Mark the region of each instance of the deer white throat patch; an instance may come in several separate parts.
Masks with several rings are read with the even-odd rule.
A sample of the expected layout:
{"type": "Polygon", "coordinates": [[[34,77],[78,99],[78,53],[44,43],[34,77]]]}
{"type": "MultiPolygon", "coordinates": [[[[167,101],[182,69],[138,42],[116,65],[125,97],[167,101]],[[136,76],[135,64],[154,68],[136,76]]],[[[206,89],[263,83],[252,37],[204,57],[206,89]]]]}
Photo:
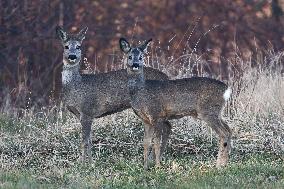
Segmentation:
{"type": "Polygon", "coordinates": [[[226,88],[228,89],[224,92],[223,97],[225,100],[226,101],[230,98],[232,91],[230,87],[228,88],[226,88]]]}
{"type": "Polygon", "coordinates": [[[62,73],[62,83],[64,84],[68,84],[72,79],[73,76],[74,78],[74,73],[70,70],[63,70],[62,73]]]}

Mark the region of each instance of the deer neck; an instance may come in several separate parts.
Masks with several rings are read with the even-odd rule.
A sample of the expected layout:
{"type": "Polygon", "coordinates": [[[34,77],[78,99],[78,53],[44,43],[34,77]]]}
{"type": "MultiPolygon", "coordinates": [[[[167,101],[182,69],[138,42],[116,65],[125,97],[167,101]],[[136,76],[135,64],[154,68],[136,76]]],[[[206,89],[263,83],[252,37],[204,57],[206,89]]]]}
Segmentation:
{"type": "MultiPolygon", "coordinates": [[[[65,66],[69,64],[66,64],[64,62],[63,66],[62,77],[62,83],[63,85],[67,85],[72,83],[77,82],[81,80],[80,69],[80,63],[70,66],[65,66]]],[[[67,60],[63,60],[63,62],[65,61],[67,60]]]]}
{"type": "Polygon", "coordinates": [[[130,94],[131,95],[132,95],[136,94],[139,90],[143,89],[145,84],[145,80],[144,76],[143,69],[142,70],[140,73],[129,73],[128,71],[128,86],[130,94]]]}

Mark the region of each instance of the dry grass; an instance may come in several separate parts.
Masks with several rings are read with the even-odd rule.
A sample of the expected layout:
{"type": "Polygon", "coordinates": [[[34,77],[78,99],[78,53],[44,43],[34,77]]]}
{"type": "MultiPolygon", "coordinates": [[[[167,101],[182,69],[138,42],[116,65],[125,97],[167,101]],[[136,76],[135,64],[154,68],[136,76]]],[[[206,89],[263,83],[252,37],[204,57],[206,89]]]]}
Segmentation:
{"type": "MultiPolygon", "coordinates": [[[[41,181],[51,183],[58,180],[65,182],[64,174],[70,170],[70,178],[82,182],[90,177],[82,178],[82,172],[76,175],[76,168],[81,169],[77,161],[80,155],[79,147],[80,141],[80,125],[77,119],[70,114],[62,106],[43,108],[40,112],[31,109],[25,110],[21,118],[16,117],[13,108],[9,107],[8,103],[2,107],[2,113],[0,117],[0,169],[8,171],[15,170],[32,170],[34,177],[41,181]]],[[[242,70],[239,74],[231,75],[227,82],[232,86],[233,94],[224,111],[224,117],[233,131],[233,147],[232,156],[235,161],[241,160],[242,153],[270,153],[276,155],[283,155],[284,145],[284,77],[280,70],[282,70],[281,63],[282,54],[278,53],[265,59],[263,65],[267,65],[253,67],[243,62],[242,70]]],[[[93,158],[98,161],[88,169],[95,170],[91,175],[99,181],[91,186],[101,184],[100,179],[106,180],[112,174],[113,166],[117,161],[130,161],[131,165],[142,164],[142,149],[143,125],[130,109],[123,112],[95,120],[93,126],[93,158]]],[[[212,166],[217,152],[217,137],[207,125],[201,121],[189,117],[172,121],[173,131],[167,151],[165,164],[171,167],[171,171],[176,170],[174,158],[194,157],[192,161],[193,165],[203,162],[205,164],[212,166]]],[[[172,78],[191,75],[186,67],[172,78]]],[[[199,75],[207,75],[202,71],[199,75]]]]}

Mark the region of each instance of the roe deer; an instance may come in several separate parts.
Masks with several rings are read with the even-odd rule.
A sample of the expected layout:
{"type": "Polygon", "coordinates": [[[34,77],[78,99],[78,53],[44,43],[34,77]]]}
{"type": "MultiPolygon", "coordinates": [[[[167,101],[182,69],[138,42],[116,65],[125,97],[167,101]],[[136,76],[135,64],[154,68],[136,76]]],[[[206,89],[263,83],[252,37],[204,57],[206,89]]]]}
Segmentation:
{"type": "MultiPolygon", "coordinates": [[[[127,80],[127,73],[125,69],[122,70],[90,75],[81,75],[79,71],[80,70],[81,56],[81,45],[87,31],[87,27],[82,30],[77,34],[71,35],[66,33],[61,27],[57,27],[56,32],[62,42],[64,49],[63,55],[62,88],[63,101],[66,105],[68,110],[74,114],[79,119],[82,126],[82,142],[81,146],[82,150],[82,160],[85,161],[88,155],[89,162],[91,159],[91,126],[94,118],[98,118],[118,112],[131,107],[130,104],[130,98],[128,93],[127,80]]],[[[149,79],[166,80],[168,79],[167,75],[157,70],[150,68],[145,68],[145,77],[149,79]]],[[[171,129],[169,122],[165,121],[163,124],[165,128],[163,132],[166,141],[171,129]]]]}
{"type": "Polygon", "coordinates": [[[216,166],[219,167],[226,165],[228,161],[231,144],[231,131],[227,124],[221,119],[221,111],[225,103],[229,98],[231,94],[231,90],[227,85],[220,81],[204,77],[197,77],[173,80],[157,81],[159,80],[147,80],[144,75],[143,69],[144,61],[143,57],[151,40],[146,41],[145,43],[137,47],[131,47],[129,43],[122,37],[119,42],[121,50],[128,56],[127,68],[128,78],[128,85],[131,101],[131,106],[136,113],[143,121],[145,125],[144,148],[144,168],[148,169],[148,152],[152,142],[152,138],[154,141],[154,148],[156,156],[156,166],[160,166],[160,148],[163,143],[160,138],[160,130],[162,127],[161,123],[171,119],[177,119],[186,116],[198,117],[207,122],[208,125],[219,135],[220,139],[218,156],[216,166]]]}

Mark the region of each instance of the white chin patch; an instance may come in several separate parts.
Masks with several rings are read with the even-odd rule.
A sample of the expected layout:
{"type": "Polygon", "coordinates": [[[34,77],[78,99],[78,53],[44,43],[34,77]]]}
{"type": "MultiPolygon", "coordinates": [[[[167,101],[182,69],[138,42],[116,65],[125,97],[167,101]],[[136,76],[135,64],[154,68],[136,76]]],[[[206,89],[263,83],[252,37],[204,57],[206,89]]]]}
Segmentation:
{"type": "Polygon", "coordinates": [[[68,59],[70,62],[75,63],[76,59],[73,60],[69,59],[68,59]]]}
{"type": "Polygon", "coordinates": [[[140,69],[137,67],[133,67],[133,71],[138,71],[140,69]]]}

